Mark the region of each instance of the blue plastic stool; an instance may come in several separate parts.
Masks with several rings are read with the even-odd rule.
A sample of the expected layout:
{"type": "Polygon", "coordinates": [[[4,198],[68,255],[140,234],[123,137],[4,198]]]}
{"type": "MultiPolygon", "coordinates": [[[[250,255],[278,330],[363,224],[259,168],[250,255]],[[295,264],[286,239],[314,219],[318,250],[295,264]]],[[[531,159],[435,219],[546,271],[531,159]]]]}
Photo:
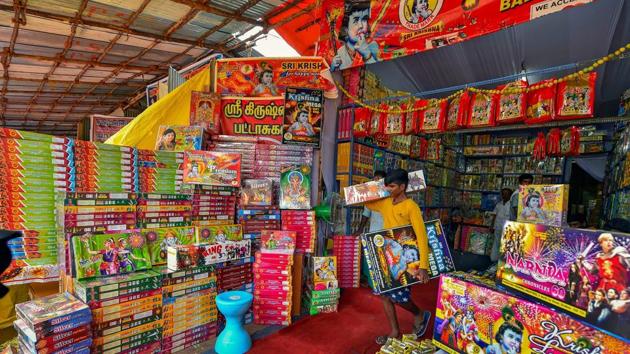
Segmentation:
{"type": "Polygon", "coordinates": [[[252,343],[248,332],[244,329],[242,321],[244,315],[250,307],[254,296],[250,293],[242,291],[230,291],[219,294],[216,298],[217,309],[226,317],[226,324],[224,329],[217,338],[215,345],[215,351],[220,354],[242,354],[247,352],[251,347],[252,343]]]}

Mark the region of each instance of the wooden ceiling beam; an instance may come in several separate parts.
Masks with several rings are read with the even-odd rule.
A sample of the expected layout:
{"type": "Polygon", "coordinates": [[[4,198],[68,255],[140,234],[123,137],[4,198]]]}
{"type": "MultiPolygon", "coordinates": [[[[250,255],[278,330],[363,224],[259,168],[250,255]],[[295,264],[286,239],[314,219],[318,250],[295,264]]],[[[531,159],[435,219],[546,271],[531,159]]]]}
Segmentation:
{"type": "Polygon", "coordinates": [[[3,82],[0,98],[0,104],[3,108],[0,108],[0,117],[4,123],[4,112],[7,92],[9,79],[9,69],[11,64],[12,54],[14,50],[20,26],[26,24],[26,16],[24,12],[26,8],[26,0],[14,0],[13,8],[7,6],[14,12],[14,16],[12,20],[13,24],[13,28],[10,43],[8,48],[4,48],[2,55],[1,62],[3,69],[3,82]]]}
{"type": "MultiPolygon", "coordinates": [[[[151,1],[152,0],[144,0],[140,5],[127,20],[124,25],[125,29],[130,27],[138,17],[146,8],[151,1]]],[[[95,61],[99,63],[106,57],[109,52],[122,36],[122,33],[118,33],[116,37],[110,41],[95,61]]],[[[83,67],[81,71],[76,77],[79,81],[93,65],[89,64],[83,67]]],[[[70,109],[66,113],[66,117],[68,116],[70,111],[79,103],[85,99],[86,95],[83,95],[71,105],[70,109]]],[[[55,101],[51,107],[51,112],[55,107],[59,101],[65,97],[66,94],[62,95],[55,101]]],[[[107,77],[109,78],[113,77],[113,72],[119,73],[123,68],[117,68],[107,77]]],[[[69,93],[72,89],[74,84],[70,84],[65,93],[69,93]]],[[[95,90],[97,86],[95,86],[88,92],[91,93],[95,90]]],[[[148,72],[147,68],[143,68],[140,72],[148,72]]],[[[127,62],[124,67],[128,67],[129,63],[127,62]]],[[[112,93],[117,89],[115,88],[109,93],[112,93]]],[[[102,80],[103,82],[107,80],[107,78],[102,80]]]]}
{"type": "MultiPolygon", "coordinates": [[[[89,65],[93,67],[113,68],[117,68],[121,65],[110,63],[103,63],[97,60],[87,60],[75,59],[64,57],[58,56],[48,56],[38,55],[19,53],[12,53],[13,58],[21,58],[30,59],[38,61],[42,61],[53,62],[58,61],[62,63],[80,64],[85,65],[89,65]]],[[[149,66],[151,67],[144,66],[130,65],[126,65],[125,68],[131,70],[144,70],[149,68],[157,72],[160,68],[156,66],[149,66]]]]}
{"type": "MultiPolygon", "coordinates": [[[[122,33],[160,40],[161,41],[168,42],[191,45],[200,45],[196,42],[191,40],[176,38],[167,38],[162,35],[141,31],[110,23],[104,23],[88,19],[82,17],[75,19],[74,17],[50,13],[45,11],[30,9],[26,9],[25,14],[58,21],[71,24],[77,24],[97,28],[105,29],[122,33]]],[[[202,47],[214,50],[224,50],[220,46],[212,44],[203,43],[202,47]]],[[[13,11],[13,7],[0,4],[0,11],[13,11]]]]}
{"type": "Polygon", "coordinates": [[[192,0],[171,0],[171,1],[189,6],[190,7],[202,11],[216,15],[238,21],[247,23],[258,26],[264,26],[266,22],[250,18],[238,13],[228,11],[209,5],[205,2],[199,2],[192,0]]]}

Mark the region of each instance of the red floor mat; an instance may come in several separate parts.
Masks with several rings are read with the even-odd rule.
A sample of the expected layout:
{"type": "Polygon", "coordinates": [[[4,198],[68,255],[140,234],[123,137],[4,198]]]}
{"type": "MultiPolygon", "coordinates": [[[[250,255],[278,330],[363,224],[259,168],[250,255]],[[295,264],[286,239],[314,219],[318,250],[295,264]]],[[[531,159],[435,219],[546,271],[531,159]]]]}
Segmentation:
{"type": "MultiPolygon", "coordinates": [[[[257,354],[275,354],[294,353],[323,354],[352,354],[375,353],[379,348],[374,341],[378,335],[387,334],[390,330],[380,299],[372,294],[370,290],[363,288],[359,289],[344,289],[338,312],[333,314],[326,314],[308,317],[297,322],[292,325],[262,339],[255,341],[250,353],[257,354]]],[[[434,313],[437,296],[438,280],[435,279],[425,285],[412,286],[412,296],[418,306],[434,313]]],[[[403,333],[410,333],[413,320],[411,314],[397,306],[398,317],[403,333]]],[[[425,337],[429,339],[433,330],[433,315],[425,337]]]]}

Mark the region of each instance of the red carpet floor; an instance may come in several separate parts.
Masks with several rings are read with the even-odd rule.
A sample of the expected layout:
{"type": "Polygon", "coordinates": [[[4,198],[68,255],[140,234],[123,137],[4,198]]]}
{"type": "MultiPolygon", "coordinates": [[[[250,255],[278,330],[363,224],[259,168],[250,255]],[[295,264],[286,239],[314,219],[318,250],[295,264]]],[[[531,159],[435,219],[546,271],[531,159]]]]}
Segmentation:
{"type": "MultiPolygon", "coordinates": [[[[355,354],[374,353],[378,351],[379,347],[375,342],[376,336],[388,334],[390,330],[380,298],[372,294],[370,290],[365,288],[343,290],[338,312],[333,314],[325,314],[307,317],[275,333],[254,342],[251,354],[275,354],[294,353],[323,354],[355,354]]],[[[417,285],[412,287],[412,296],[418,306],[433,313],[425,338],[430,338],[433,330],[433,324],[434,312],[437,299],[438,280],[434,279],[426,285],[417,285]]],[[[410,333],[413,322],[412,314],[397,306],[398,319],[403,333],[410,333]]]]}

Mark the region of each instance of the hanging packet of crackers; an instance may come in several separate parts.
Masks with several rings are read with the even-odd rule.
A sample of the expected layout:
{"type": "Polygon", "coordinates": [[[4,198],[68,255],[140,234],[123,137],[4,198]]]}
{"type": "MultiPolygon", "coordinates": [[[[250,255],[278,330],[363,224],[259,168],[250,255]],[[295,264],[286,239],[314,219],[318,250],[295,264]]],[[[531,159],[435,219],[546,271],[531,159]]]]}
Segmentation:
{"type": "Polygon", "coordinates": [[[387,114],[385,130],[385,134],[392,135],[400,135],[404,134],[405,124],[405,114],[401,113],[402,108],[399,104],[394,104],[389,107],[390,113],[387,114]]]}
{"type": "Polygon", "coordinates": [[[369,136],[370,131],[370,127],[371,113],[369,109],[362,107],[354,110],[353,136],[356,138],[366,137],[369,136]]]}
{"type": "Polygon", "coordinates": [[[472,93],[470,109],[468,120],[468,128],[495,126],[495,110],[496,100],[493,99],[492,95],[481,92],[477,92],[473,94],[472,93]]]}
{"type": "Polygon", "coordinates": [[[595,87],[597,76],[596,71],[588,74],[579,75],[575,78],[559,83],[557,88],[556,111],[556,119],[565,119],[586,118],[594,116],[595,87]]]}
{"type": "Polygon", "coordinates": [[[535,85],[540,87],[529,92],[527,96],[527,117],[525,122],[528,124],[538,124],[550,121],[555,118],[555,106],[556,84],[551,79],[540,82],[535,85]]]}
{"type": "Polygon", "coordinates": [[[496,95],[497,104],[495,121],[497,125],[523,122],[526,118],[527,102],[527,98],[525,89],[527,88],[527,83],[519,80],[515,82],[497,87],[497,89],[501,91],[501,93],[496,95]]]}
{"type": "Polygon", "coordinates": [[[448,102],[445,100],[440,102],[438,99],[431,99],[429,100],[420,100],[426,109],[419,111],[420,123],[421,123],[420,130],[425,133],[434,133],[443,131],[445,126],[446,116],[448,109],[448,102]]]}
{"type": "Polygon", "coordinates": [[[466,121],[468,117],[468,111],[470,100],[470,94],[466,91],[465,91],[452,99],[449,103],[448,111],[446,119],[446,126],[445,130],[456,130],[462,128],[466,126],[466,121]]]}
{"type": "MultiPolygon", "coordinates": [[[[369,135],[372,136],[379,134],[385,133],[385,127],[386,123],[387,113],[383,113],[375,111],[372,111],[370,124],[369,131],[369,135]]],[[[378,107],[383,110],[388,110],[388,105],[383,103],[378,107]]]]}

